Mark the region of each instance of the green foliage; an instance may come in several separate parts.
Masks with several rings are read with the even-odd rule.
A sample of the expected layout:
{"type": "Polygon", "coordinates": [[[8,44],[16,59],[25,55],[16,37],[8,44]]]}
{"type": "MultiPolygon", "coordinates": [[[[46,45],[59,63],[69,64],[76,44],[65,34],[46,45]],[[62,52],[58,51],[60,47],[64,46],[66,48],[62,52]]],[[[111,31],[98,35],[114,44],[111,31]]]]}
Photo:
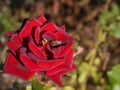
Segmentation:
{"type": "Polygon", "coordinates": [[[44,90],[43,85],[42,85],[36,80],[34,80],[32,84],[32,90],[44,90]]]}
{"type": "Polygon", "coordinates": [[[101,26],[105,29],[109,31],[109,34],[117,38],[120,38],[120,29],[119,31],[120,27],[120,14],[119,7],[117,5],[113,5],[110,11],[103,11],[103,12],[100,17],[99,22],[101,26]]]}
{"type": "Polygon", "coordinates": [[[0,10],[1,11],[0,14],[1,14],[0,17],[0,31],[13,31],[16,27],[17,29],[17,24],[14,19],[13,21],[9,15],[9,14],[8,10],[0,10]]]}
{"type": "Polygon", "coordinates": [[[107,72],[108,77],[112,88],[114,90],[120,90],[120,64],[118,64],[112,68],[112,70],[107,72]]]}

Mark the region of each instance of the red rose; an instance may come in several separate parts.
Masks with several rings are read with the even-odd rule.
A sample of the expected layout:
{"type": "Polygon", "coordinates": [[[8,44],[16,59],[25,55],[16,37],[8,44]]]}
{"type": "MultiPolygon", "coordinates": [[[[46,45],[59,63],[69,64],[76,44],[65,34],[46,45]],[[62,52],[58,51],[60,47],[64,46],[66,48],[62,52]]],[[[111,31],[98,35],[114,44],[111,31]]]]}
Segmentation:
{"type": "Polygon", "coordinates": [[[61,77],[68,72],[71,71],[77,67],[73,64],[73,48],[72,50],[73,41],[74,41],[72,37],[68,35],[65,31],[65,27],[63,26],[59,27],[57,26],[52,22],[48,22],[42,14],[39,18],[30,20],[25,20],[25,21],[21,27],[20,30],[13,32],[8,33],[9,39],[7,44],[10,50],[9,51],[6,62],[3,69],[4,69],[5,73],[11,74],[26,80],[30,79],[36,72],[36,74],[38,73],[44,75],[55,82],[59,85],[61,86],[61,77]]]}

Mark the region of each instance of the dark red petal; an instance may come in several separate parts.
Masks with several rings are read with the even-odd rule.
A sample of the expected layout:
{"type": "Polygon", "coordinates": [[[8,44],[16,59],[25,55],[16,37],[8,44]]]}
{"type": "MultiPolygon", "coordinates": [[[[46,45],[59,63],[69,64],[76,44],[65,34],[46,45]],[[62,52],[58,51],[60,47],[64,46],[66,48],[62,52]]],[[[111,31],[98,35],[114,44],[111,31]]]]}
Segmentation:
{"type": "Polygon", "coordinates": [[[76,66],[73,64],[71,68],[60,72],[59,73],[63,75],[71,71],[76,69],[76,66]]]}
{"type": "Polygon", "coordinates": [[[57,73],[60,72],[71,69],[73,66],[72,60],[73,54],[73,50],[71,50],[67,56],[66,56],[64,64],[61,65],[56,67],[56,68],[51,69],[47,71],[48,76],[49,75],[52,75],[57,73]]]}
{"type": "Polygon", "coordinates": [[[14,54],[15,54],[15,52],[22,46],[18,44],[19,43],[13,42],[8,42],[7,45],[14,54]]]}
{"type": "Polygon", "coordinates": [[[55,33],[57,37],[57,40],[64,42],[68,40],[69,40],[69,36],[66,34],[62,32],[57,32],[55,33]]]}
{"type": "Polygon", "coordinates": [[[20,58],[21,60],[27,68],[29,68],[30,71],[36,71],[38,69],[38,65],[34,62],[25,54],[20,54],[20,58]]]}
{"type": "Polygon", "coordinates": [[[43,39],[45,39],[49,41],[54,40],[56,40],[56,35],[53,33],[49,31],[47,32],[46,33],[42,35],[43,39]]]}
{"type": "Polygon", "coordinates": [[[47,21],[43,14],[42,13],[38,19],[41,23],[43,23],[47,21]]]}
{"type": "Polygon", "coordinates": [[[54,53],[54,58],[58,58],[61,51],[61,47],[57,47],[59,48],[56,48],[52,50],[54,53]]]}
{"type": "Polygon", "coordinates": [[[60,59],[56,59],[54,60],[48,60],[44,61],[46,60],[42,61],[39,61],[37,62],[39,67],[42,68],[46,69],[46,70],[54,68],[58,66],[59,66],[65,62],[64,60],[60,59]]]}
{"type": "Polygon", "coordinates": [[[64,32],[65,30],[65,25],[63,25],[60,27],[64,32]]]}
{"type": "Polygon", "coordinates": [[[21,30],[19,34],[19,35],[22,41],[22,37],[23,38],[31,34],[32,30],[34,26],[41,26],[42,24],[38,21],[35,19],[34,19],[30,21],[27,21],[23,28],[21,30]]]}
{"type": "Polygon", "coordinates": [[[36,43],[39,44],[40,38],[40,28],[38,26],[35,30],[34,38],[36,43]]]}
{"type": "Polygon", "coordinates": [[[12,34],[8,42],[7,41],[7,45],[14,54],[15,54],[16,51],[22,46],[21,43],[21,42],[18,35],[16,34],[12,34]]]}
{"type": "Polygon", "coordinates": [[[57,30],[58,27],[52,22],[50,22],[46,24],[40,29],[53,32],[57,30]]]}
{"type": "Polygon", "coordinates": [[[40,51],[38,47],[32,42],[34,41],[30,41],[28,45],[31,51],[40,58],[45,59],[46,59],[45,55],[41,52],[43,51],[40,51]]]}
{"type": "Polygon", "coordinates": [[[40,59],[40,58],[36,56],[36,55],[31,52],[28,52],[27,54],[34,62],[38,62],[40,59]]]}
{"type": "Polygon", "coordinates": [[[31,78],[35,73],[36,72],[32,72],[27,69],[27,68],[20,64],[17,60],[13,55],[14,54],[9,53],[7,57],[6,63],[5,64],[3,68],[5,72],[5,73],[9,74],[14,75],[25,80],[27,80],[31,78]]]}
{"type": "Polygon", "coordinates": [[[71,49],[70,51],[66,56],[65,64],[69,67],[71,68],[73,63],[73,52],[75,52],[71,49]]]}
{"type": "Polygon", "coordinates": [[[63,75],[71,71],[76,69],[76,67],[73,63],[72,68],[61,70],[63,71],[60,71],[57,73],[50,75],[47,74],[46,76],[50,79],[56,83],[60,86],[62,85],[62,84],[61,80],[63,75]]]}
{"type": "Polygon", "coordinates": [[[73,41],[70,42],[65,46],[63,50],[61,50],[61,52],[59,56],[60,57],[64,56],[71,50],[73,43],[73,41]]]}
{"type": "Polygon", "coordinates": [[[47,75],[52,75],[58,73],[62,71],[70,69],[65,65],[61,65],[57,67],[49,70],[47,71],[47,75]]]}
{"type": "Polygon", "coordinates": [[[56,83],[60,86],[62,86],[62,82],[61,81],[62,77],[61,74],[57,73],[56,74],[49,76],[47,76],[47,77],[56,83]]]}
{"type": "Polygon", "coordinates": [[[20,38],[18,34],[12,34],[9,40],[9,41],[18,42],[16,43],[21,43],[20,38]]]}

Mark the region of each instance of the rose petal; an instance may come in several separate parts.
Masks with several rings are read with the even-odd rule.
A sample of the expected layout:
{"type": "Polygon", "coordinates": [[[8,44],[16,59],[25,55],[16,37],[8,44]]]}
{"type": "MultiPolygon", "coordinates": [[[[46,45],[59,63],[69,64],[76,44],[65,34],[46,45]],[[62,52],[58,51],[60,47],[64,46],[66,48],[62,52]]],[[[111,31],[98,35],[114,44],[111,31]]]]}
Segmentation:
{"type": "Polygon", "coordinates": [[[61,83],[62,77],[63,75],[77,68],[76,67],[73,63],[72,67],[73,68],[65,69],[57,73],[50,75],[46,74],[47,77],[56,83],[60,86],[62,86],[62,81],[61,83]]]}
{"type": "Polygon", "coordinates": [[[65,25],[63,25],[60,27],[64,32],[65,30],[65,25]]]}
{"type": "Polygon", "coordinates": [[[9,41],[18,42],[16,43],[21,43],[20,38],[18,35],[19,34],[14,33],[16,34],[11,34],[9,41]]]}
{"type": "Polygon", "coordinates": [[[24,38],[29,35],[31,34],[33,27],[37,26],[41,26],[42,24],[38,21],[35,19],[34,19],[30,21],[27,21],[23,28],[21,30],[19,34],[19,35],[22,41],[22,38],[24,38]]]}
{"type": "Polygon", "coordinates": [[[54,40],[56,40],[56,35],[53,33],[49,31],[45,32],[42,36],[44,40],[45,39],[49,41],[54,40]]]}
{"type": "Polygon", "coordinates": [[[47,21],[43,14],[42,13],[38,19],[41,23],[43,23],[47,21]]]}
{"type": "Polygon", "coordinates": [[[63,49],[62,49],[60,54],[59,57],[63,57],[64,56],[71,50],[73,43],[73,41],[72,41],[68,43],[67,44],[63,49]]]}
{"type": "Polygon", "coordinates": [[[73,56],[73,52],[75,52],[71,49],[70,51],[66,56],[65,64],[69,67],[71,68],[73,63],[73,58],[72,60],[73,56]]]}
{"type": "Polygon", "coordinates": [[[38,66],[47,70],[50,69],[54,68],[58,66],[59,66],[65,62],[63,59],[56,59],[54,60],[48,60],[44,61],[46,60],[42,61],[39,61],[37,62],[38,66]]]}
{"type": "Polygon", "coordinates": [[[47,70],[47,75],[52,75],[58,73],[62,71],[70,69],[65,65],[61,65],[57,67],[49,70],[47,70]]]}
{"type": "Polygon", "coordinates": [[[66,70],[64,70],[60,72],[59,73],[63,75],[71,71],[76,69],[76,66],[73,64],[71,68],[66,70]]]}
{"type": "Polygon", "coordinates": [[[69,40],[69,36],[66,34],[62,32],[57,32],[55,33],[57,37],[58,42],[59,41],[60,41],[64,42],[68,40],[69,40]]]}
{"type": "Polygon", "coordinates": [[[21,43],[21,42],[18,35],[16,34],[12,34],[9,40],[9,42],[7,42],[7,45],[14,54],[15,54],[16,51],[22,46],[21,43]]]}
{"type": "Polygon", "coordinates": [[[57,30],[57,26],[52,22],[50,22],[46,24],[40,29],[53,32],[57,30]]]}
{"type": "Polygon", "coordinates": [[[34,38],[36,43],[39,44],[40,38],[40,28],[38,26],[35,30],[34,38]]]}
{"type": "Polygon", "coordinates": [[[34,62],[25,54],[20,54],[20,58],[21,60],[27,68],[29,68],[30,71],[36,71],[38,69],[38,65],[34,62]]]}
{"type": "Polygon", "coordinates": [[[40,59],[40,58],[31,52],[28,52],[27,54],[34,62],[38,62],[40,59]]]}
{"type": "Polygon", "coordinates": [[[47,71],[48,76],[49,75],[52,75],[57,73],[63,71],[71,69],[73,64],[72,60],[73,54],[73,50],[71,50],[66,57],[65,60],[64,64],[61,65],[56,67],[56,68],[51,69],[47,71]]]}
{"type": "Polygon", "coordinates": [[[62,86],[61,77],[62,79],[61,74],[57,73],[56,74],[49,76],[47,76],[47,77],[56,83],[60,86],[62,86]]]}
{"type": "Polygon", "coordinates": [[[45,55],[41,52],[43,51],[40,51],[38,47],[32,42],[34,41],[30,41],[28,44],[29,47],[32,52],[40,58],[45,59],[46,59],[45,55]]]}
{"type": "Polygon", "coordinates": [[[32,76],[36,73],[32,71],[32,72],[27,69],[27,68],[20,64],[20,61],[19,63],[15,57],[14,57],[12,53],[9,53],[7,57],[6,63],[5,64],[3,68],[6,74],[7,73],[13,75],[14,75],[25,80],[27,80],[32,77],[32,76]]]}

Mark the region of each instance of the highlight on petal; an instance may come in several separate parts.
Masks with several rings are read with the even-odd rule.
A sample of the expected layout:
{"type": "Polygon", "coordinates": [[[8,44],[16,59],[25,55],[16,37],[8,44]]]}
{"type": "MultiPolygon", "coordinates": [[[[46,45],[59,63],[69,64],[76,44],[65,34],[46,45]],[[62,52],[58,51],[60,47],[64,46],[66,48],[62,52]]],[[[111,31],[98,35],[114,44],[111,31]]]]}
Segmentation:
{"type": "Polygon", "coordinates": [[[73,55],[74,51],[71,49],[70,51],[66,56],[65,64],[69,67],[71,68],[73,63],[73,55]]]}
{"type": "Polygon", "coordinates": [[[24,38],[29,35],[31,34],[33,27],[37,26],[41,26],[42,24],[38,21],[35,19],[30,20],[32,21],[27,21],[26,23],[21,30],[19,34],[19,35],[22,41],[22,38],[24,38]]]}
{"type": "Polygon", "coordinates": [[[42,60],[44,61],[41,60],[37,62],[38,66],[41,68],[43,68],[47,70],[54,68],[58,66],[59,66],[65,62],[63,59],[57,59],[53,60],[42,60]]]}
{"type": "Polygon", "coordinates": [[[76,69],[76,66],[73,64],[71,68],[66,70],[64,70],[60,72],[59,73],[63,75],[65,75],[67,73],[72,71],[76,69]]]}
{"type": "Polygon", "coordinates": [[[53,69],[47,70],[47,75],[52,75],[60,72],[66,70],[71,69],[69,68],[65,65],[63,65],[65,64],[61,65],[53,69]]]}
{"type": "Polygon", "coordinates": [[[31,71],[36,71],[38,69],[38,65],[34,62],[25,54],[20,54],[20,58],[21,60],[27,68],[31,71]]]}
{"type": "Polygon", "coordinates": [[[36,43],[39,44],[40,40],[40,28],[38,26],[35,30],[34,38],[36,43]]]}
{"type": "Polygon", "coordinates": [[[47,21],[43,14],[42,13],[38,19],[41,23],[43,23],[47,21]]]}
{"type": "Polygon", "coordinates": [[[33,70],[32,72],[30,71],[23,65],[19,62],[18,62],[16,58],[13,54],[9,52],[9,54],[8,54],[6,62],[3,68],[3,69],[5,73],[13,75],[23,79],[26,80],[30,79],[35,73],[33,70]]]}
{"type": "Polygon", "coordinates": [[[69,36],[65,33],[61,32],[57,32],[55,33],[57,37],[57,40],[64,42],[68,40],[69,40],[69,36]]]}
{"type": "Polygon", "coordinates": [[[46,24],[40,29],[53,32],[57,30],[58,27],[52,22],[50,22],[46,24]]]}
{"type": "Polygon", "coordinates": [[[28,44],[29,47],[32,52],[40,58],[45,59],[46,59],[46,57],[43,53],[43,52],[39,50],[39,48],[32,42],[34,41],[30,41],[28,44]]]}

